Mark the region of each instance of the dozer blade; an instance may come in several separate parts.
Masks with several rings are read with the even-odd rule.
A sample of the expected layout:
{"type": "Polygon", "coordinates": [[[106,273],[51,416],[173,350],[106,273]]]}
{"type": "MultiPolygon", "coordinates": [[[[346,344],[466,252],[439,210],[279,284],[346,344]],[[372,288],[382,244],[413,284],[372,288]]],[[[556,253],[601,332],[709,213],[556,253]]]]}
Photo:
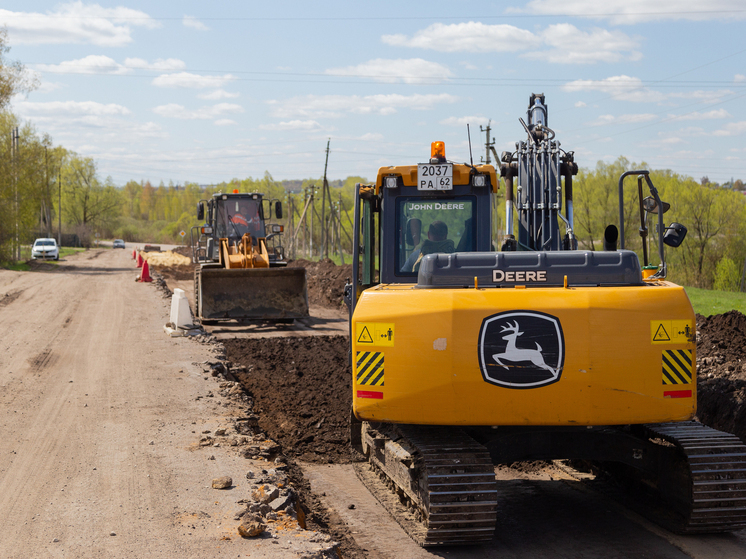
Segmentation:
{"type": "Polygon", "coordinates": [[[223,319],[284,320],[308,317],[309,313],[306,276],[305,268],[271,268],[231,269],[204,266],[196,272],[195,287],[197,302],[197,314],[199,318],[216,320],[223,319]]]}

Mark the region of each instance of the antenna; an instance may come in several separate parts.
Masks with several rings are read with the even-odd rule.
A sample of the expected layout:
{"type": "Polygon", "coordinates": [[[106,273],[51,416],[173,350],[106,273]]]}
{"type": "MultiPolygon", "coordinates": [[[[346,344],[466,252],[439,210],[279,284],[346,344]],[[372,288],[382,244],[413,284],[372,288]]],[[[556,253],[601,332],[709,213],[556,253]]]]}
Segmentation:
{"type": "Polygon", "coordinates": [[[473,168],[474,167],[473,162],[472,148],[470,136],[470,130],[468,122],[467,125],[467,131],[469,147],[471,167],[473,168]]]}

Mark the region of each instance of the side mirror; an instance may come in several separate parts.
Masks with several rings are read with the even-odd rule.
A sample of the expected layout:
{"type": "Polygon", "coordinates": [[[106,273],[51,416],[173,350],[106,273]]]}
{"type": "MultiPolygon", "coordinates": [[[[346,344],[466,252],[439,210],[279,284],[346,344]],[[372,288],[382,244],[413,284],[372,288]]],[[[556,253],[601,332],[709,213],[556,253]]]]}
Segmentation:
{"type": "Polygon", "coordinates": [[[282,219],[283,215],[282,207],[282,203],[278,200],[275,204],[275,215],[276,219],[282,219]]]}
{"type": "Polygon", "coordinates": [[[677,223],[672,223],[666,230],[663,239],[664,244],[675,248],[681,245],[687,234],[687,229],[684,225],[677,223]]]}
{"type": "Polygon", "coordinates": [[[204,206],[203,202],[198,202],[197,207],[197,217],[198,221],[200,221],[204,220],[204,206]]]}
{"type": "MultiPolygon", "coordinates": [[[[658,205],[656,201],[651,195],[643,199],[643,207],[646,212],[653,214],[659,214],[659,209],[658,205]]],[[[661,202],[661,208],[664,215],[670,208],[670,204],[665,202],[661,202]]]]}

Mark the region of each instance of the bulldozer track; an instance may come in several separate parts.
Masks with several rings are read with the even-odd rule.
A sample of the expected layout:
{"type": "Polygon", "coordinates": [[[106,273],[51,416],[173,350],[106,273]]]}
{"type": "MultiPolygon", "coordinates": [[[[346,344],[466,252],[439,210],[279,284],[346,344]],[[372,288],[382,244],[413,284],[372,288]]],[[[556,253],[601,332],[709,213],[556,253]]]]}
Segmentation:
{"type": "Polygon", "coordinates": [[[651,439],[657,437],[675,445],[685,455],[689,487],[679,488],[688,494],[688,504],[686,498],[670,499],[676,503],[681,521],[673,527],[679,533],[694,533],[725,532],[746,527],[746,446],[737,436],[710,428],[696,421],[680,423],[650,424],[644,426],[651,439]]]}
{"type": "Polygon", "coordinates": [[[372,475],[357,467],[358,476],[416,543],[424,547],[454,544],[478,544],[491,541],[495,530],[497,499],[497,490],[493,465],[487,450],[460,429],[404,425],[389,426],[385,432],[369,431],[374,443],[369,452],[369,462],[378,476],[372,475]],[[409,450],[397,464],[392,464],[391,442],[398,449],[404,447],[409,450]],[[403,463],[403,470],[408,472],[409,480],[394,472],[401,471],[403,463]]]}

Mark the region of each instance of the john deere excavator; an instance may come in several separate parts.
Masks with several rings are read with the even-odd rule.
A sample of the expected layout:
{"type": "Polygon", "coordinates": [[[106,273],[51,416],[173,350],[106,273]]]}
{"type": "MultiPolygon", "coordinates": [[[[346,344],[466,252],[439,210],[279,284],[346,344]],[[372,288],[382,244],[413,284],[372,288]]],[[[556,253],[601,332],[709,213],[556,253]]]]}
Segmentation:
{"type": "Polygon", "coordinates": [[[690,533],[727,531],[746,527],[746,447],[738,438],[691,421],[696,411],[696,332],[694,311],[683,288],[666,280],[664,245],[679,246],[687,231],[681,224],[662,225],[666,208],[646,171],[626,172],[619,179],[619,223],[606,228],[603,251],[578,250],[573,228],[572,179],[578,171],[571,152],[563,151],[548,124],[544,95],[531,95],[525,128],[527,138],[501,157],[499,174],[505,178],[507,206],[505,241],[497,252],[493,243],[493,198],[498,189],[497,168],[447,161],[443,142],[435,142],[426,163],[380,168],[375,184],[359,185],[355,203],[353,279],[349,287],[353,409],[352,440],[370,464],[357,472],[416,542],[423,546],[486,542],[493,538],[500,493],[493,466],[524,460],[568,459],[590,461],[617,478],[656,521],[676,531],[690,533]],[[624,182],[627,177],[637,178],[641,236],[646,240],[648,217],[657,218],[658,265],[625,248],[624,182]]]}
{"type": "Polygon", "coordinates": [[[204,224],[190,229],[195,267],[195,315],[202,320],[251,320],[288,321],[309,316],[306,276],[304,268],[288,268],[281,242],[283,226],[277,223],[270,223],[273,209],[275,218],[282,219],[282,206],[279,200],[266,200],[260,193],[240,193],[236,190],[229,194],[218,193],[198,204],[197,216],[200,221],[207,220],[204,224]]]}

